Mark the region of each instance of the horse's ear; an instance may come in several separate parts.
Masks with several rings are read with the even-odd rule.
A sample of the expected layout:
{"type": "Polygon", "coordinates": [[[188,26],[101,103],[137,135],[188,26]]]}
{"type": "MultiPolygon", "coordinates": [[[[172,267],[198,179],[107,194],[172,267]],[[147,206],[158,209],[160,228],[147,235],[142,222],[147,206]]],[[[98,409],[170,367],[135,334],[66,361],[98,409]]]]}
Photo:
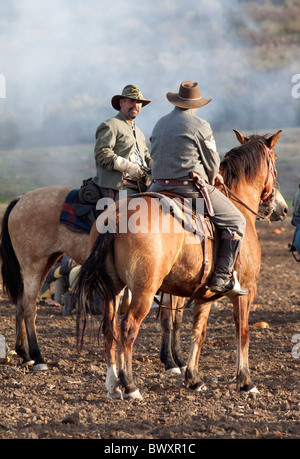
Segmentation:
{"type": "Polygon", "coordinates": [[[246,143],[249,139],[250,138],[248,138],[243,135],[237,130],[233,129],[233,131],[234,131],[239,142],[242,144],[246,143]]]}
{"type": "Polygon", "coordinates": [[[280,135],[282,131],[283,130],[279,130],[277,133],[268,138],[266,142],[268,147],[271,149],[273,149],[279,139],[280,135]]]}

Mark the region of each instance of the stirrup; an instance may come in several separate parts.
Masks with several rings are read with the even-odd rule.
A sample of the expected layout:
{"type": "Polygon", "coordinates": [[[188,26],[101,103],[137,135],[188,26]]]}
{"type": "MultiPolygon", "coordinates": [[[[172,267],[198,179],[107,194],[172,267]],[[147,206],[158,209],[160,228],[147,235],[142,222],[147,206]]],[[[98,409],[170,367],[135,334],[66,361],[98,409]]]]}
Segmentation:
{"type": "Polygon", "coordinates": [[[234,271],[233,274],[233,278],[234,284],[233,288],[226,293],[224,293],[224,295],[230,298],[236,296],[248,295],[248,290],[244,289],[241,288],[237,275],[236,271],[234,271]]]}

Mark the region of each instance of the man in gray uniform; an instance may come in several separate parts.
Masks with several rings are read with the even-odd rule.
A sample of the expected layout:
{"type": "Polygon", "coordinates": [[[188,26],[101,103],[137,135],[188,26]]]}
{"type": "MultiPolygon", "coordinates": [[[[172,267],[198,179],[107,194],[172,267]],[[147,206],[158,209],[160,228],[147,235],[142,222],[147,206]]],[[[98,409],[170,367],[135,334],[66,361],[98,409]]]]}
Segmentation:
{"type": "Polygon", "coordinates": [[[118,110],[117,115],[101,123],[96,130],[96,142],[94,152],[97,170],[97,175],[92,179],[100,188],[102,196],[117,199],[120,190],[127,190],[128,194],[140,191],[139,186],[139,182],[145,175],[145,171],[148,167],[151,159],[148,152],[144,135],[140,129],[136,126],[135,120],[142,108],[152,101],[144,99],[141,92],[137,86],[133,85],[126,85],[121,94],[116,95],[112,98],[111,103],[114,109],[118,110]]]}
{"type": "MultiPolygon", "coordinates": [[[[219,172],[220,160],[211,128],[208,122],[196,116],[197,109],[207,104],[212,100],[202,97],[197,82],[187,81],[180,84],[179,93],[167,93],[167,99],[176,107],[169,114],[161,118],[154,127],[151,138],[152,176],[152,181],[149,191],[159,192],[166,190],[180,194],[187,198],[198,198],[202,196],[190,175],[191,172],[195,172],[206,182],[206,186],[215,215],[211,219],[221,232],[221,237],[215,271],[210,287],[211,291],[227,294],[234,286],[232,275],[239,248],[239,241],[243,238],[246,224],[245,218],[229,199],[213,186],[224,182],[219,172]]],[[[241,295],[248,293],[239,287],[236,294],[241,295]]]]}
{"type": "Polygon", "coordinates": [[[293,215],[292,219],[291,224],[296,227],[294,231],[293,238],[293,244],[297,251],[300,256],[300,185],[299,183],[299,188],[295,195],[294,196],[292,204],[293,206],[293,215]]]}

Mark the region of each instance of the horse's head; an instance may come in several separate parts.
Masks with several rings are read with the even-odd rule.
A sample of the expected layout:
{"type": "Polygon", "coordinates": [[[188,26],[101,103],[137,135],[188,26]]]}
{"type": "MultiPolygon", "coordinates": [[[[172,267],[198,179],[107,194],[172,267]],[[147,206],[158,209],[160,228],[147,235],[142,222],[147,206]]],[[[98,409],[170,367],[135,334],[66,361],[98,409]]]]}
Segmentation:
{"type": "MultiPolygon", "coordinates": [[[[282,130],[277,131],[276,133],[272,135],[268,134],[261,136],[256,135],[248,137],[245,136],[238,131],[234,130],[237,138],[242,145],[246,144],[252,140],[261,140],[263,145],[267,164],[267,173],[261,197],[261,206],[264,208],[265,212],[267,208],[274,208],[276,212],[270,220],[283,219],[287,216],[282,217],[286,209],[287,214],[287,206],[281,194],[277,188],[276,177],[277,177],[276,164],[277,156],[273,150],[281,134],[282,130]],[[278,212],[276,209],[278,207],[278,212]]],[[[272,210],[268,212],[269,216],[272,210]]]]}
{"type": "Polygon", "coordinates": [[[266,203],[266,202],[261,201],[258,212],[259,216],[266,218],[270,218],[271,221],[282,221],[286,219],[288,211],[288,206],[286,202],[278,188],[276,187],[273,195],[271,200],[266,203]]]}

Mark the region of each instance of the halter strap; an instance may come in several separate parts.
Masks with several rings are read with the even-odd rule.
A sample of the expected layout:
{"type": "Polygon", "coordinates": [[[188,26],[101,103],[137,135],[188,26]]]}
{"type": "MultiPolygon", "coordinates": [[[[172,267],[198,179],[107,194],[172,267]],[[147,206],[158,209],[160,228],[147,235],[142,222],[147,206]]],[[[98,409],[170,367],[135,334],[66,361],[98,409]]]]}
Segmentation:
{"type": "Polygon", "coordinates": [[[263,202],[267,200],[269,198],[276,186],[276,182],[277,172],[274,159],[272,155],[272,150],[265,145],[264,144],[264,148],[266,153],[268,165],[268,171],[266,180],[264,186],[264,188],[266,188],[271,178],[273,182],[271,187],[269,191],[265,191],[262,193],[261,200],[263,202]]]}

